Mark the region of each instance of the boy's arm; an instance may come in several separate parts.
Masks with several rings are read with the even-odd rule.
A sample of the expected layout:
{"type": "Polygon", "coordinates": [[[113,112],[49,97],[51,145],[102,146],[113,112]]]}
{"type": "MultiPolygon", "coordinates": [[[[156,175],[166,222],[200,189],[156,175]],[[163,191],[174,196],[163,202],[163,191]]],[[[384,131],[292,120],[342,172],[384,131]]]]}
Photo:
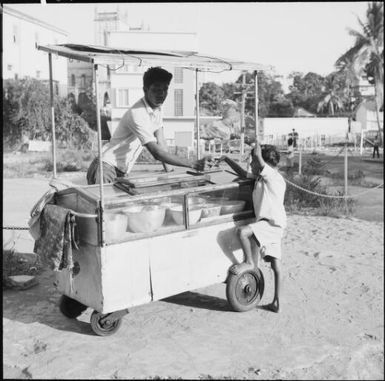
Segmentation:
{"type": "Polygon", "coordinates": [[[262,152],[261,147],[258,141],[256,141],[254,149],[254,152],[258,161],[260,166],[261,166],[261,171],[265,166],[266,164],[263,158],[262,157],[262,152]]]}
{"type": "Polygon", "coordinates": [[[244,169],[237,163],[235,161],[224,155],[218,159],[219,162],[223,161],[227,163],[240,177],[242,177],[246,178],[247,176],[247,171],[244,169]]]}

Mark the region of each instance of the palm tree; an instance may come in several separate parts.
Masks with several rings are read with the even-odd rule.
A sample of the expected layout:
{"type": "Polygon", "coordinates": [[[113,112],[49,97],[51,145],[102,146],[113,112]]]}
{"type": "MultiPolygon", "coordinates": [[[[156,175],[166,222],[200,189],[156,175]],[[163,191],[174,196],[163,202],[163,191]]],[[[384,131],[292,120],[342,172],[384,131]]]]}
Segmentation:
{"type": "Polygon", "coordinates": [[[322,98],[317,107],[317,113],[326,108],[330,115],[334,115],[336,110],[342,110],[344,105],[343,98],[344,94],[343,93],[343,89],[340,88],[340,84],[337,77],[338,73],[333,73],[325,79],[325,84],[323,93],[322,98]]]}
{"type": "Polygon", "coordinates": [[[365,22],[358,18],[358,21],[363,31],[357,31],[349,28],[349,34],[355,37],[355,44],[336,61],[335,67],[346,70],[350,65],[350,70],[353,71],[355,76],[361,77],[369,71],[373,79],[375,93],[376,113],[379,132],[379,136],[381,137],[380,109],[383,105],[383,91],[384,71],[383,48],[383,3],[374,1],[368,4],[365,22]]]}

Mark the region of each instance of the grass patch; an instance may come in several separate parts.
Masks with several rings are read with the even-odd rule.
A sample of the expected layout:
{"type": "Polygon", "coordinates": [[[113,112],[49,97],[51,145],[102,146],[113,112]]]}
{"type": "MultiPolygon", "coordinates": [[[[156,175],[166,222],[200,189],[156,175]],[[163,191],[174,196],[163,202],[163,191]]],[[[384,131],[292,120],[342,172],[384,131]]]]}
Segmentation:
{"type": "MultiPolygon", "coordinates": [[[[3,157],[3,178],[16,178],[25,177],[23,178],[33,177],[37,175],[44,176],[51,176],[53,170],[52,153],[50,152],[14,152],[10,153],[5,153],[3,157]]],[[[57,166],[57,172],[65,172],[86,171],[94,156],[93,151],[83,151],[71,149],[58,149],[56,154],[57,166]]]]}

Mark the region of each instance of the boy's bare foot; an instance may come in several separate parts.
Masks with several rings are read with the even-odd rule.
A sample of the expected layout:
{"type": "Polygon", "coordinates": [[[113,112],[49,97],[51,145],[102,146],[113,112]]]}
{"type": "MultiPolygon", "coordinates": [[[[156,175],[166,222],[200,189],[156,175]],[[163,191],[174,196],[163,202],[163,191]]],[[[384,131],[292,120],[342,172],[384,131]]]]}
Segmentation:
{"type": "Polygon", "coordinates": [[[250,263],[244,262],[240,264],[236,264],[230,267],[229,271],[233,274],[235,275],[239,275],[241,273],[245,271],[254,269],[254,265],[250,263]]]}

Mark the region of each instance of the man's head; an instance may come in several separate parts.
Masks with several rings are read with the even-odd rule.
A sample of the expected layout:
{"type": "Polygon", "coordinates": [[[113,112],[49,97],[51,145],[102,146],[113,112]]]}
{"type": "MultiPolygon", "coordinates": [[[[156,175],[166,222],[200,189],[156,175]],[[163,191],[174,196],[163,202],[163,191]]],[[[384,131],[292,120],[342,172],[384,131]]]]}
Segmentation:
{"type": "MultiPolygon", "coordinates": [[[[279,152],[274,145],[265,145],[261,145],[261,152],[263,160],[272,167],[274,167],[275,168],[278,164],[280,160],[280,156],[279,152]]],[[[259,174],[262,168],[261,168],[257,159],[255,148],[251,151],[252,162],[251,163],[251,167],[254,174],[259,174]]]]}
{"type": "Polygon", "coordinates": [[[152,67],[144,73],[143,80],[143,90],[145,94],[145,100],[149,103],[151,107],[155,108],[161,106],[164,102],[167,96],[168,88],[172,78],[172,74],[165,70],[159,67],[152,67]]]}

